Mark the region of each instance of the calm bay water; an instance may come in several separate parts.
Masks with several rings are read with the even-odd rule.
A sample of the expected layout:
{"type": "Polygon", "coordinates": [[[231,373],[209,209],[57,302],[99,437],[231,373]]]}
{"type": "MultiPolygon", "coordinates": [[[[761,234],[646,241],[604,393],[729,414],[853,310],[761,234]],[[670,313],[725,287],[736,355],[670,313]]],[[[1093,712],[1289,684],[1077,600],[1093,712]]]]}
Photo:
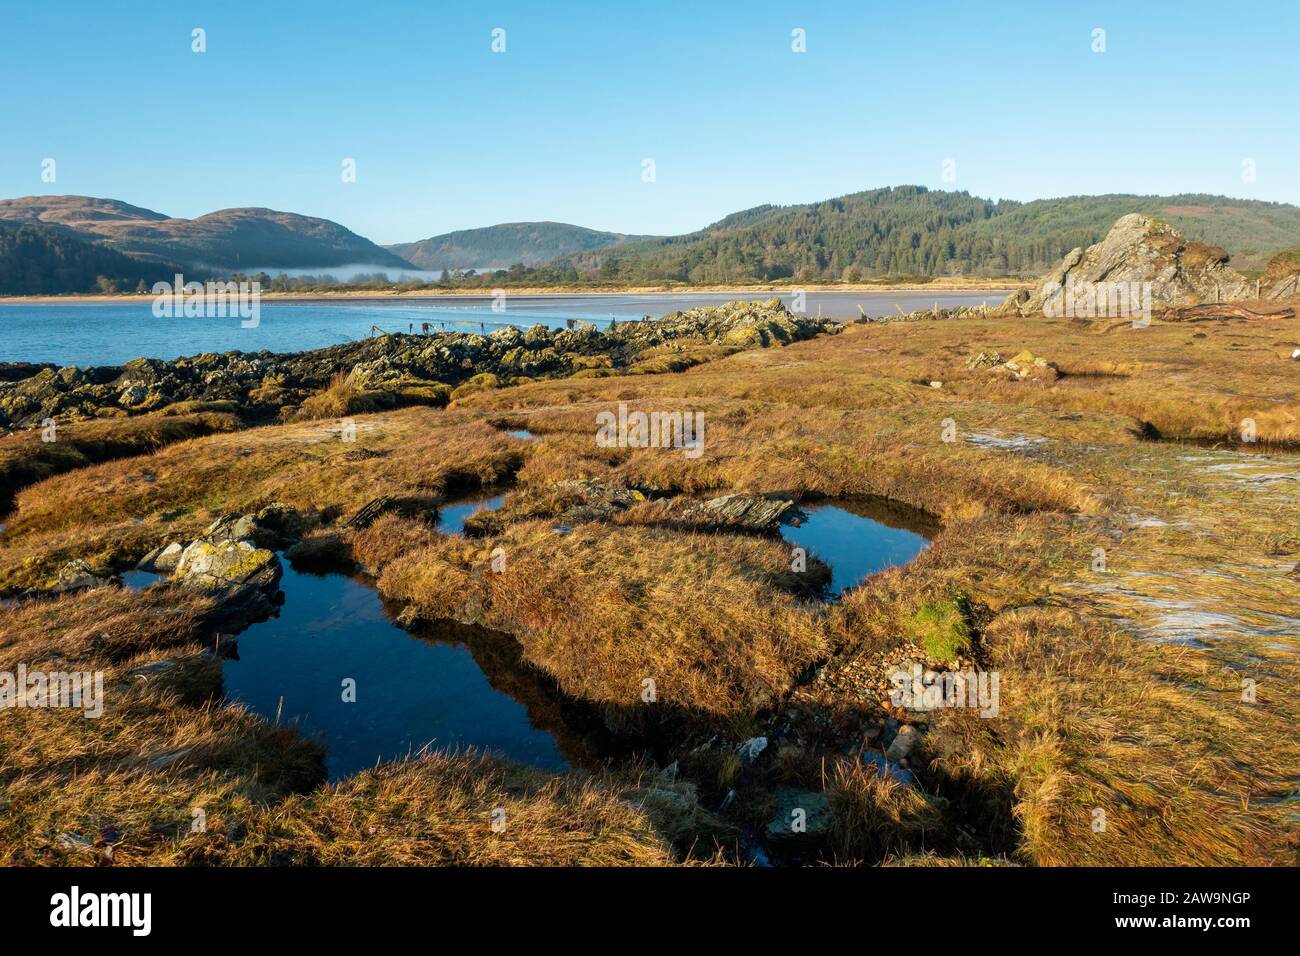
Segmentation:
{"type": "MultiPolygon", "coordinates": [[[[739,298],[771,298],[761,293],[686,293],[682,294],[507,296],[505,312],[494,311],[488,296],[449,296],[426,300],[360,299],[344,302],[263,300],[259,327],[244,329],[237,318],[155,318],[149,296],[135,302],[68,304],[36,304],[0,301],[0,361],[52,362],[62,365],[117,365],[138,357],[163,359],[230,350],[288,352],[314,349],[364,338],[376,326],[387,332],[420,331],[422,323],[430,322],[435,330],[488,332],[505,325],[563,327],[570,318],[590,321],[604,328],[612,319],[626,321],[739,298]]],[[[996,304],[1006,293],[992,289],[986,294],[943,295],[919,293],[871,292],[807,293],[806,312],[838,319],[858,318],[859,303],[871,317],[931,307],[937,302],[942,306],[996,304]]]]}

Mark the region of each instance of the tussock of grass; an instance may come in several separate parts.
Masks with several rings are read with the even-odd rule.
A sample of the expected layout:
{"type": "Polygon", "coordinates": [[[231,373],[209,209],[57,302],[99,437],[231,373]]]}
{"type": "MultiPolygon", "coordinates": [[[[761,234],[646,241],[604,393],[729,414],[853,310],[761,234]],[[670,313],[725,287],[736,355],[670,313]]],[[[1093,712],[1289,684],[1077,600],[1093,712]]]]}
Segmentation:
{"type": "Polygon", "coordinates": [[[261,840],[257,851],[281,863],[329,865],[592,866],[632,865],[661,867],[677,860],[668,841],[657,834],[646,811],[627,798],[626,789],[595,779],[552,775],[508,764],[471,751],[457,754],[437,753],[364,771],[342,783],[281,805],[273,830],[261,840]]]}
{"type": "Polygon", "coordinates": [[[896,781],[873,764],[857,760],[837,762],[829,791],[833,817],[832,838],[836,855],[841,861],[876,862],[887,856],[925,849],[928,841],[932,843],[942,838],[945,825],[942,814],[931,801],[916,788],[896,781]]]}
{"type": "Polygon", "coordinates": [[[345,372],[338,372],[326,388],[304,400],[299,412],[300,417],[307,419],[339,418],[344,416],[378,411],[393,406],[396,402],[395,397],[391,392],[361,389],[345,372]]]}
{"type": "Polygon", "coordinates": [[[1061,609],[1026,609],[998,617],[985,633],[995,652],[990,665],[1002,671],[1002,707],[1016,716],[1015,733],[999,741],[974,719],[940,722],[938,735],[948,735],[948,772],[976,778],[1004,775],[1016,788],[1015,816],[1022,835],[1020,857],[1044,865],[1249,865],[1294,858],[1295,846],[1288,846],[1284,807],[1250,799],[1296,760],[1294,737],[1279,738],[1287,721],[1273,706],[1243,708],[1238,676],[1185,649],[1138,643],[1110,626],[1082,622],[1077,615],[1061,609]]]}
{"type": "Polygon", "coordinates": [[[378,584],[385,596],[408,602],[420,616],[474,621],[516,635],[528,660],[555,676],[569,694],[631,710],[656,707],[641,700],[647,681],[653,681],[658,706],[725,715],[770,705],[788,690],[797,673],[826,652],[825,633],[819,619],[790,595],[772,587],[788,571],[789,553],[780,542],[735,535],[687,535],[653,528],[580,526],[567,535],[556,534],[547,523],[526,521],[508,527],[503,535],[479,543],[452,539],[410,553],[388,564],[378,584]],[[505,559],[504,573],[491,571],[494,550],[505,559]]]}
{"type": "Polygon", "coordinates": [[[450,392],[451,401],[460,401],[477,393],[501,387],[501,382],[497,375],[490,373],[481,373],[473,376],[450,392]]]}
{"type": "Polygon", "coordinates": [[[960,596],[946,600],[924,604],[906,623],[905,632],[910,639],[924,649],[930,660],[943,664],[955,664],[971,651],[971,631],[966,619],[967,610],[965,597],[960,596]]]}

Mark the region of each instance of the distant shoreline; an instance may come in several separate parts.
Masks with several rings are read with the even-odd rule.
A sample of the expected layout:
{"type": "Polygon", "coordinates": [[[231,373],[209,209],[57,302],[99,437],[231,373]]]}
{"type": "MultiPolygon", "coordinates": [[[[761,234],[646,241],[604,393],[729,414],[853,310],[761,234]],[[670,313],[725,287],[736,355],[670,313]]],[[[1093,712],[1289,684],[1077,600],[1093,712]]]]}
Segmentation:
{"type": "MultiPolygon", "coordinates": [[[[1004,293],[1008,290],[1033,287],[1034,281],[1010,279],[1002,281],[977,280],[958,277],[942,277],[927,283],[871,284],[746,285],[672,286],[661,285],[595,290],[582,286],[502,287],[507,295],[535,297],[608,297],[661,295],[666,297],[699,294],[733,294],[737,297],[790,294],[797,289],[809,293],[865,293],[876,294],[933,292],[944,295],[956,293],[1004,293]]],[[[484,299],[493,297],[493,289],[467,291],[437,289],[398,291],[347,289],[336,292],[261,292],[262,301],[301,302],[323,302],[357,300],[484,299]]],[[[13,296],[0,297],[0,306],[7,304],[93,304],[148,301],[152,293],[107,294],[81,293],[66,295],[13,296]]]]}

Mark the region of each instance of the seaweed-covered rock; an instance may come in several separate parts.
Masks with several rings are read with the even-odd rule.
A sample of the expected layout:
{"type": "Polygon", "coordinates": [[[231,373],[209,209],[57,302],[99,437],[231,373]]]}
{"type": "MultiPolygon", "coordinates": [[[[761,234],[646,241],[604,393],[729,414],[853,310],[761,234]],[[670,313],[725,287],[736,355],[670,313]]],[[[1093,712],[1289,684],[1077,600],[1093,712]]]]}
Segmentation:
{"type": "Polygon", "coordinates": [[[167,361],[137,359],[123,365],[83,369],[46,367],[29,375],[30,368],[8,373],[18,380],[0,382],[0,423],[25,428],[46,418],[73,419],[144,413],[183,402],[233,402],[254,417],[269,417],[286,408],[292,409],[330,386],[339,371],[348,373],[350,384],[361,391],[391,393],[397,401],[444,404],[456,386],[474,385],[456,398],[483,387],[508,384],[516,378],[559,377],[595,370],[602,374],[630,368],[651,350],[686,354],[696,349],[733,350],[781,345],[841,329],[832,320],[794,315],[774,299],[767,302],[736,302],[675,312],[658,319],[621,323],[604,333],[589,326],[553,330],[539,324],[529,329],[503,328],[486,335],[453,331],[427,335],[391,334],[298,353],[209,353],[167,361]]]}

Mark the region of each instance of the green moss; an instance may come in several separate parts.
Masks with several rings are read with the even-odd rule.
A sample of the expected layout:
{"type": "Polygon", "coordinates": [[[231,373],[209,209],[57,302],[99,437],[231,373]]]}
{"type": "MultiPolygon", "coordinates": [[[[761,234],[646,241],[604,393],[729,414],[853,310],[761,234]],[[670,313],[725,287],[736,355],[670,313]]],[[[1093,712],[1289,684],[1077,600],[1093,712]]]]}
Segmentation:
{"type": "Polygon", "coordinates": [[[961,655],[968,653],[972,645],[971,631],[967,619],[968,604],[964,596],[957,595],[949,599],[925,604],[904,625],[910,639],[920,645],[932,661],[948,664],[957,663],[961,655]]]}

